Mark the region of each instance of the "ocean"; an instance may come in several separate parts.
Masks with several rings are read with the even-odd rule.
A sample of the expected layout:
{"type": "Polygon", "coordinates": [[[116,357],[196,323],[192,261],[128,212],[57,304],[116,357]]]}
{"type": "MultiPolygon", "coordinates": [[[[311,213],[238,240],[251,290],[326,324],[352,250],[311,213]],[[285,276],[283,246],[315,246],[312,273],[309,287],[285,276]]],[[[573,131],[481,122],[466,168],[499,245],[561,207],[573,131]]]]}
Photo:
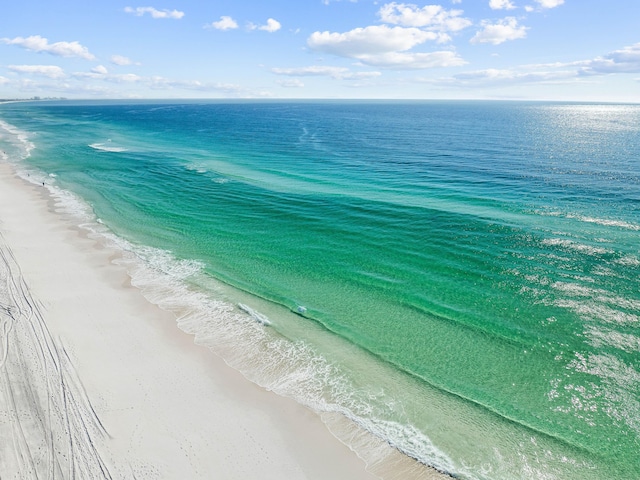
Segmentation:
{"type": "Polygon", "coordinates": [[[640,105],[577,103],[451,101],[67,101],[0,104],[0,146],[3,161],[13,164],[24,178],[49,190],[58,210],[96,240],[121,252],[114,261],[123,265],[147,298],[177,315],[177,325],[256,383],[317,410],[333,432],[372,464],[385,444],[456,479],[640,479],[640,105]]]}

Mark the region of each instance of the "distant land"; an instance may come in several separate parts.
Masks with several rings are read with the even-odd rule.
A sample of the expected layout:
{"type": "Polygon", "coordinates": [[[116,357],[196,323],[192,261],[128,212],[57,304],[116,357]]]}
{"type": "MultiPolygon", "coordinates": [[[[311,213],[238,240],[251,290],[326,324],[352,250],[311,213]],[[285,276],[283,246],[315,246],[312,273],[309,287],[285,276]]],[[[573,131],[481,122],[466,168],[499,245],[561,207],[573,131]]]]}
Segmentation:
{"type": "Polygon", "coordinates": [[[67,100],[67,98],[63,97],[45,97],[33,96],[35,97],[27,98],[16,98],[4,99],[0,99],[0,103],[14,102],[31,101],[52,100],[67,100]]]}

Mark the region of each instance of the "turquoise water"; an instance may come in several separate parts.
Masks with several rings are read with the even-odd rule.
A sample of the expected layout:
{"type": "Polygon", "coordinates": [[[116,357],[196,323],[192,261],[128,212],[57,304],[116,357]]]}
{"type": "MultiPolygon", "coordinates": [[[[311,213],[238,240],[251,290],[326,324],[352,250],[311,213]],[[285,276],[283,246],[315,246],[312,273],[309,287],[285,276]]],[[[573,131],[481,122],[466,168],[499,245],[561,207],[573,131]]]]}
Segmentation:
{"type": "Polygon", "coordinates": [[[75,212],[79,223],[119,246],[135,282],[151,299],[178,313],[180,325],[260,384],[324,412],[337,412],[419,461],[463,479],[553,478],[562,479],[640,478],[640,105],[472,102],[361,102],[105,103],[23,103],[0,105],[0,139],[5,159],[17,165],[34,182],[44,181],[64,209],[75,212]],[[250,313],[269,317],[269,328],[251,319],[250,313]]]}

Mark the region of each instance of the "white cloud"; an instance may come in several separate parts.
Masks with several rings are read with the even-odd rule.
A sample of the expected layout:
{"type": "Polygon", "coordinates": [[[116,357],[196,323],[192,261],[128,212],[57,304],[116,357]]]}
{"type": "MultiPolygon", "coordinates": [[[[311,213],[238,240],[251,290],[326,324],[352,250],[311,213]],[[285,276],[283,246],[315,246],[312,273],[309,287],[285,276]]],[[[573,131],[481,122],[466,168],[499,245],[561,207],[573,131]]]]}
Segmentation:
{"type": "Polygon", "coordinates": [[[507,84],[538,83],[555,83],[569,79],[575,78],[575,71],[566,70],[550,71],[552,70],[531,72],[514,69],[487,69],[485,70],[473,71],[459,74],[452,77],[460,84],[468,84],[490,86],[499,86],[507,84]]]}
{"type": "Polygon", "coordinates": [[[137,16],[142,16],[147,13],[150,14],[152,18],[157,19],[162,19],[166,18],[175,19],[180,19],[184,16],[184,12],[176,10],[171,10],[166,9],[162,10],[158,10],[153,7],[138,7],[134,8],[130,7],[125,7],[124,11],[127,13],[130,13],[137,16]]]}
{"type": "Polygon", "coordinates": [[[424,81],[446,86],[469,87],[498,87],[507,85],[528,84],[552,84],[584,82],[586,76],[640,73],[640,42],[591,60],[522,65],[508,69],[489,69],[466,72],[455,75],[451,77],[424,81]]]}
{"type": "Polygon", "coordinates": [[[498,10],[505,9],[507,10],[514,9],[517,7],[509,0],[490,0],[489,5],[491,9],[498,10]]]}
{"type": "Polygon", "coordinates": [[[158,76],[140,76],[133,74],[116,75],[99,73],[95,71],[75,73],[61,77],[54,71],[59,67],[53,67],[53,70],[34,66],[12,66],[15,72],[36,75],[43,75],[49,78],[38,81],[27,76],[10,78],[5,80],[0,75],[0,84],[7,83],[17,90],[34,94],[49,96],[53,94],[77,96],[84,98],[90,96],[109,98],[140,98],[150,91],[154,90],[168,92],[174,92],[187,91],[219,94],[226,97],[243,98],[262,98],[271,96],[271,92],[247,89],[235,84],[214,82],[204,82],[196,80],[176,80],[158,76]]]}
{"type": "Polygon", "coordinates": [[[537,10],[540,11],[546,9],[551,9],[559,6],[564,4],[564,0],[534,0],[538,5],[537,9],[535,6],[528,5],[524,7],[527,12],[533,12],[537,10]]]}
{"type": "Polygon", "coordinates": [[[117,83],[137,83],[143,81],[143,77],[139,76],[135,74],[119,74],[115,75],[110,75],[105,78],[105,80],[117,83]]]}
{"type": "Polygon", "coordinates": [[[221,16],[219,21],[211,23],[210,27],[220,30],[224,30],[237,29],[238,25],[236,21],[231,17],[229,16],[221,16]]]}
{"type": "Polygon", "coordinates": [[[17,73],[24,74],[28,74],[42,76],[55,79],[65,77],[64,71],[60,67],[51,65],[9,65],[9,69],[17,73]]]}
{"type": "Polygon", "coordinates": [[[382,25],[355,29],[345,33],[315,32],[309,37],[307,43],[314,50],[349,58],[357,59],[363,64],[372,66],[399,69],[416,69],[465,65],[466,62],[453,51],[442,51],[427,53],[421,53],[407,52],[408,50],[429,40],[436,41],[440,40],[442,34],[438,32],[427,31],[418,28],[392,27],[382,25]]]}
{"type": "Polygon", "coordinates": [[[348,71],[348,69],[343,67],[319,66],[307,66],[309,67],[289,68],[280,68],[276,67],[271,69],[272,72],[278,75],[297,76],[335,76],[336,74],[348,71]]]}
{"type": "Polygon", "coordinates": [[[360,59],[362,63],[376,67],[381,67],[393,69],[422,69],[452,67],[460,66],[467,63],[453,51],[437,51],[435,52],[425,53],[391,52],[379,55],[365,56],[360,59]]]}
{"type": "Polygon", "coordinates": [[[268,18],[266,25],[258,25],[251,23],[248,24],[247,27],[250,30],[259,30],[266,31],[270,33],[276,32],[281,29],[281,25],[276,19],[268,18]]]}
{"type": "Polygon", "coordinates": [[[277,31],[281,29],[281,24],[276,20],[270,17],[267,21],[266,25],[265,25],[258,27],[258,29],[272,33],[277,31]]]}
{"type": "Polygon", "coordinates": [[[535,0],[542,8],[549,9],[557,7],[563,4],[564,4],[564,0],[535,0]]]}
{"type": "Polygon", "coordinates": [[[247,90],[236,84],[221,83],[217,82],[213,83],[197,81],[173,80],[158,76],[145,78],[144,81],[150,89],[165,90],[181,89],[202,92],[217,92],[222,93],[230,97],[259,98],[271,96],[268,92],[252,91],[247,90]]]}
{"type": "Polygon", "coordinates": [[[609,53],[605,55],[583,63],[580,74],[585,75],[607,74],[618,73],[636,73],[640,72],[640,43],[635,44],[609,53]]]}
{"type": "Polygon", "coordinates": [[[111,63],[121,66],[125,66],[133,64],[133,63],[129,58],[119,55],[112,55],[110,58],[111,63]]]}
{"type": "Polygon", "coordinates": [[[101,65],[94,68],[89,72],[76,72],[71,75],[77,79],[84,79],[101,80],[106,82],[122,84],[123,83],[138,83],[143,81],[145,78],[135,74],[110,74],[104,66],[101,65]]]}
{"type": "Polygon", "coordinates": [[[76,41],[72,42],[57,42],[50,44],[47,39],[38,35],[25,37],[17,37],[13,39],[3,38],[1,41],[8,45],[15,45],[38,53],[42,52],[64,57],[78,57],[90,60],[96,59],[94,55],[90,53],[88,49],[80,44],[76,41]]]}
{"type": "Polygon", "coordinates": [[[445,10],[442,6],[436,5],[427,5],[422,8],[412,4],[405,4],[392,2],[381,7],[378,13],[381,20],[386,23],[408,27],[426,27],[431,30],[450,31],[459,31],[471,25],[471,21],[461,16],[464,11],[458,10],[445,10]]]}
{"type": "Polygon", "coordinates": [[[519,26],[516,17],[507,17],[495,23],[491,23],[487,21],[483,21],[482,24],[483,29],[477,33],[471,40],[471,43],[475,44],[480,43],[490,43],[494,45],[497,45],[509,40],[521,39],[526,37],[526,31],[528,28],[523,26],[519,26]]]}
{"type": "Polygon", "coordinates": [[[380,76],[382,73],[375,71],[357,72],[353,72],[344,67],[322,66],[307,66],[309,67],[291,68],[275,68],[271,69],[273,74],[297,77],[312,76],[328,76],[335,79],[355,79],[372,78],[380,76]]]}
{"type": "Polygon", "coordinates": [[[300,88],[304,87],[304,83],[298,79],[288,79],[286,80],[280,80],[276,83],[282,87],[287,88],[300,88]]]}
{"type": "Polygon", "coordinates": [[[5,77],[1,76],[0,77],[0,85],[6,84],[10,83],[10,80],[5,77]]]}
{"type": "Polygon", "coordinates": [[[438,36],[435,32],[428,32],[417,28],[389,27],[385,25],[354,29],[346,33],[315,32],[309,37],[307,42],[310,48],[327,53],[352,58],[360,58],[365,55],[373,55],[408,50],[415,46],[430,40],[437,40],[438,36]]]}

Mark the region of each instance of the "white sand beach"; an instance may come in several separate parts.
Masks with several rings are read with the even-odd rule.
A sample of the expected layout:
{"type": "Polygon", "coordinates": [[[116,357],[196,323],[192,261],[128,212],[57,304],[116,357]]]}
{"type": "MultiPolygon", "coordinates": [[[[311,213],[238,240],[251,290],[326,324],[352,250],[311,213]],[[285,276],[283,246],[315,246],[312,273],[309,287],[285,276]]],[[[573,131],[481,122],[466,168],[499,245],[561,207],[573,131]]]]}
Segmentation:
{"type": "MultiPolygon", "coordinates": [[[[50,478],[221,479],[373,479],[379,477],[366,470],[365,462],[332,435],[317,414],[300,405],[254,385],[209,350],[194,344],[192,337],[177,329],[174,316],[147,301],[138,289],[131,286],[124,268],[111,262],[115,253],[100,246],[54,211],[47,189],[18,179],[7,164],[0,164],[0,385],[0,477],[8,479],[50,478]]],[[[375,472],[386,478],[436,478],[440,475],[395,452],[386,466],[375,472]]]]}

